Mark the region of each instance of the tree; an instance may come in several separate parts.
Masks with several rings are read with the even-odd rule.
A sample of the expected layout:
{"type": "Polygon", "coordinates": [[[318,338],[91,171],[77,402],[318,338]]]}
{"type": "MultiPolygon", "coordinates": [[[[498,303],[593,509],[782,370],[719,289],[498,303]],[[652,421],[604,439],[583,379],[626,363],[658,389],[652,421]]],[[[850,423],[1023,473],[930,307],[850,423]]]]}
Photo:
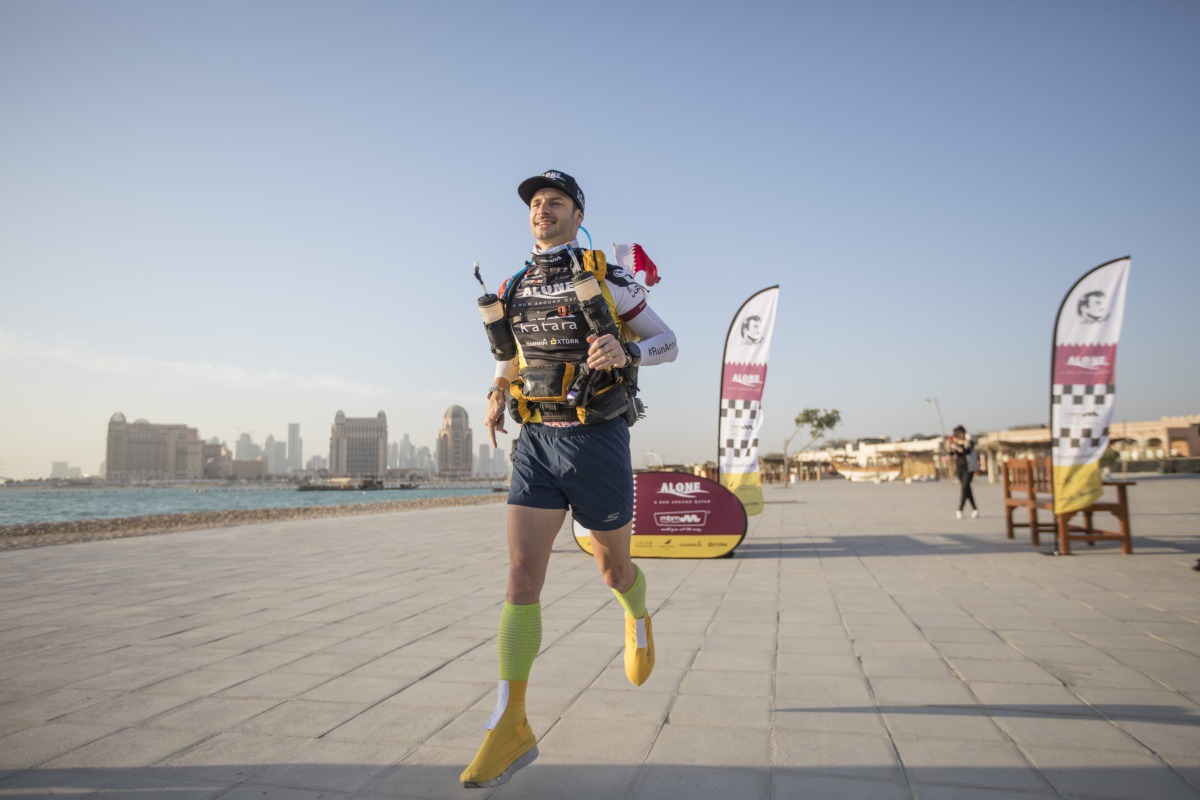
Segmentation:
{"type": "Polygon", "coordinates": [[[815,409],[804,409],[795,418],[796,430],[784,441],[784,485],[790,485],[790,463],[788,459],[788,447],[793,438],[802,430],[807,430],[810,436],[809,441],[797,452],[802,452],[827,433],[833,430],[840,422],[840,412],[836,409],[823,410],[815,409]]]}

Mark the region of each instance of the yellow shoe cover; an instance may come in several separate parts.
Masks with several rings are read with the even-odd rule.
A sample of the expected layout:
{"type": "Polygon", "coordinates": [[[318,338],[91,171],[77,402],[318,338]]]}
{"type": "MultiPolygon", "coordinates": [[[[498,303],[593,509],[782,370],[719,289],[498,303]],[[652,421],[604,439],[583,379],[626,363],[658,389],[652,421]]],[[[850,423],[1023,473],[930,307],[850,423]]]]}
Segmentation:
{"type": "Polygon", "coordinates": [[[502,686],[500,697],[494,717],[500,712],[499,718],[487,732],[484,741],[470,765],[459,776],[465,788],[484,788],[498,786],[506,782],[516,771],[533,762],[539,754],[536,738],[527,721],[524,708],[525,682],[513,682],[508,686],[502,686]]]}
{"type": "Polygon", "coordinates": [[[650,677],[655,661],[655,655],[650,615],[647,611],[644,617],[636,620],[627,613],[625,617],[625,649],[624,660],[627,677],[635,685],[640,686],[650,677]]]}

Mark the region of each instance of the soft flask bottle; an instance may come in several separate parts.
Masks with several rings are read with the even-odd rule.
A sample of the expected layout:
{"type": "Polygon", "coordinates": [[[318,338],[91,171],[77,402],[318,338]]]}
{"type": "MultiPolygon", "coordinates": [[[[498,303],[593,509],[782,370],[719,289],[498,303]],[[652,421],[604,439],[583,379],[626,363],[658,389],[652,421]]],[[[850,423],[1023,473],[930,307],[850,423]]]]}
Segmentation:
{"type": "Polygon", "coordinates": [[[491,352],[497,361],[509,361],[516,357],[517,348],[512,329],[505,316],[503,304],[498,296],[488,291],[480,276],[479,267],[477,261],[474,265],[474,275],[486,292],[477,300],[480,313],[488,339],[491,352]]]}

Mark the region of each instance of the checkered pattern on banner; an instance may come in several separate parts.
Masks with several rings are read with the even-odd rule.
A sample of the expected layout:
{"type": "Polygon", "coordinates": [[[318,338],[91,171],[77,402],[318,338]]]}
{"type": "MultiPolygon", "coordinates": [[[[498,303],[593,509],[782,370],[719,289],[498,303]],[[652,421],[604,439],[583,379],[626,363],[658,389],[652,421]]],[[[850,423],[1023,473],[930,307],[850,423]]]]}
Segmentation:
{"type": "Polygon", "coordinates": [[[1106,426],[1101,429],[1082,428],[1074,431],[1066,427],[1058,429],[1053,445],[1058,447],[1071,450],[1094,451],[1106,443],[1109,436],[1109,428],[1106,426]]]}
{"type": "Polygon", "coordinates": [[[1052,404],[1059,405],[1083,405],[1104,406],[1109,404],[1109,398],[1115,396],[1115,384],[1054,384],[1052,388],[1052,404]]]}
{"type": "MultiPolygon", "coordinates": [[[[755,422],[759,413],[760,402],[751,400],[722,399],[720,407],[721,428],[722,434],[732,429],[750,431],[756,430],[755,422]]],[[[720,441],[718,451],[719,458],[723,461],[727,458],[735,460],[746,458],[752,455],[757,449],[758,441],[756,436],[751,438],[725,438],[720,441]]]]}
{"type": "Polygon", "coordinates": [[[1109,424],[1113,411],[1113,400],[1115,396],[1115,384],[1054,384],[1052,388],[1052,445],[1056,453],[1055,462],[1060,465],[1079,465],[1089,463],[1099,456],[1109,441],[1109,424]]]}

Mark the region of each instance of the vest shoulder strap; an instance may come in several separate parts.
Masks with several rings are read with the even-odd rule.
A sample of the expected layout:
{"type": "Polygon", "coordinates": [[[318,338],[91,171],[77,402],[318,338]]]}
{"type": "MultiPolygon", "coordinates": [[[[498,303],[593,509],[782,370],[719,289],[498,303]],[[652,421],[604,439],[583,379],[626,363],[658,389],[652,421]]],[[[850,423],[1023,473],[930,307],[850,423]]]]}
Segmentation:
{"type": "Polygon", "coordinates": [[[588,271],[594,274],[596,278],[601,284],[606,280],[607,270],[606,258],[604,252],[599,250],[585,250],[583,254],[583,268],[588,271]]]}
{"type": "Polygon", "coordinates": [[[498,293],[506,308],[520,280],[528,269],[528,265],[526,265],[502,284],[499,293],[498,293]]]}

